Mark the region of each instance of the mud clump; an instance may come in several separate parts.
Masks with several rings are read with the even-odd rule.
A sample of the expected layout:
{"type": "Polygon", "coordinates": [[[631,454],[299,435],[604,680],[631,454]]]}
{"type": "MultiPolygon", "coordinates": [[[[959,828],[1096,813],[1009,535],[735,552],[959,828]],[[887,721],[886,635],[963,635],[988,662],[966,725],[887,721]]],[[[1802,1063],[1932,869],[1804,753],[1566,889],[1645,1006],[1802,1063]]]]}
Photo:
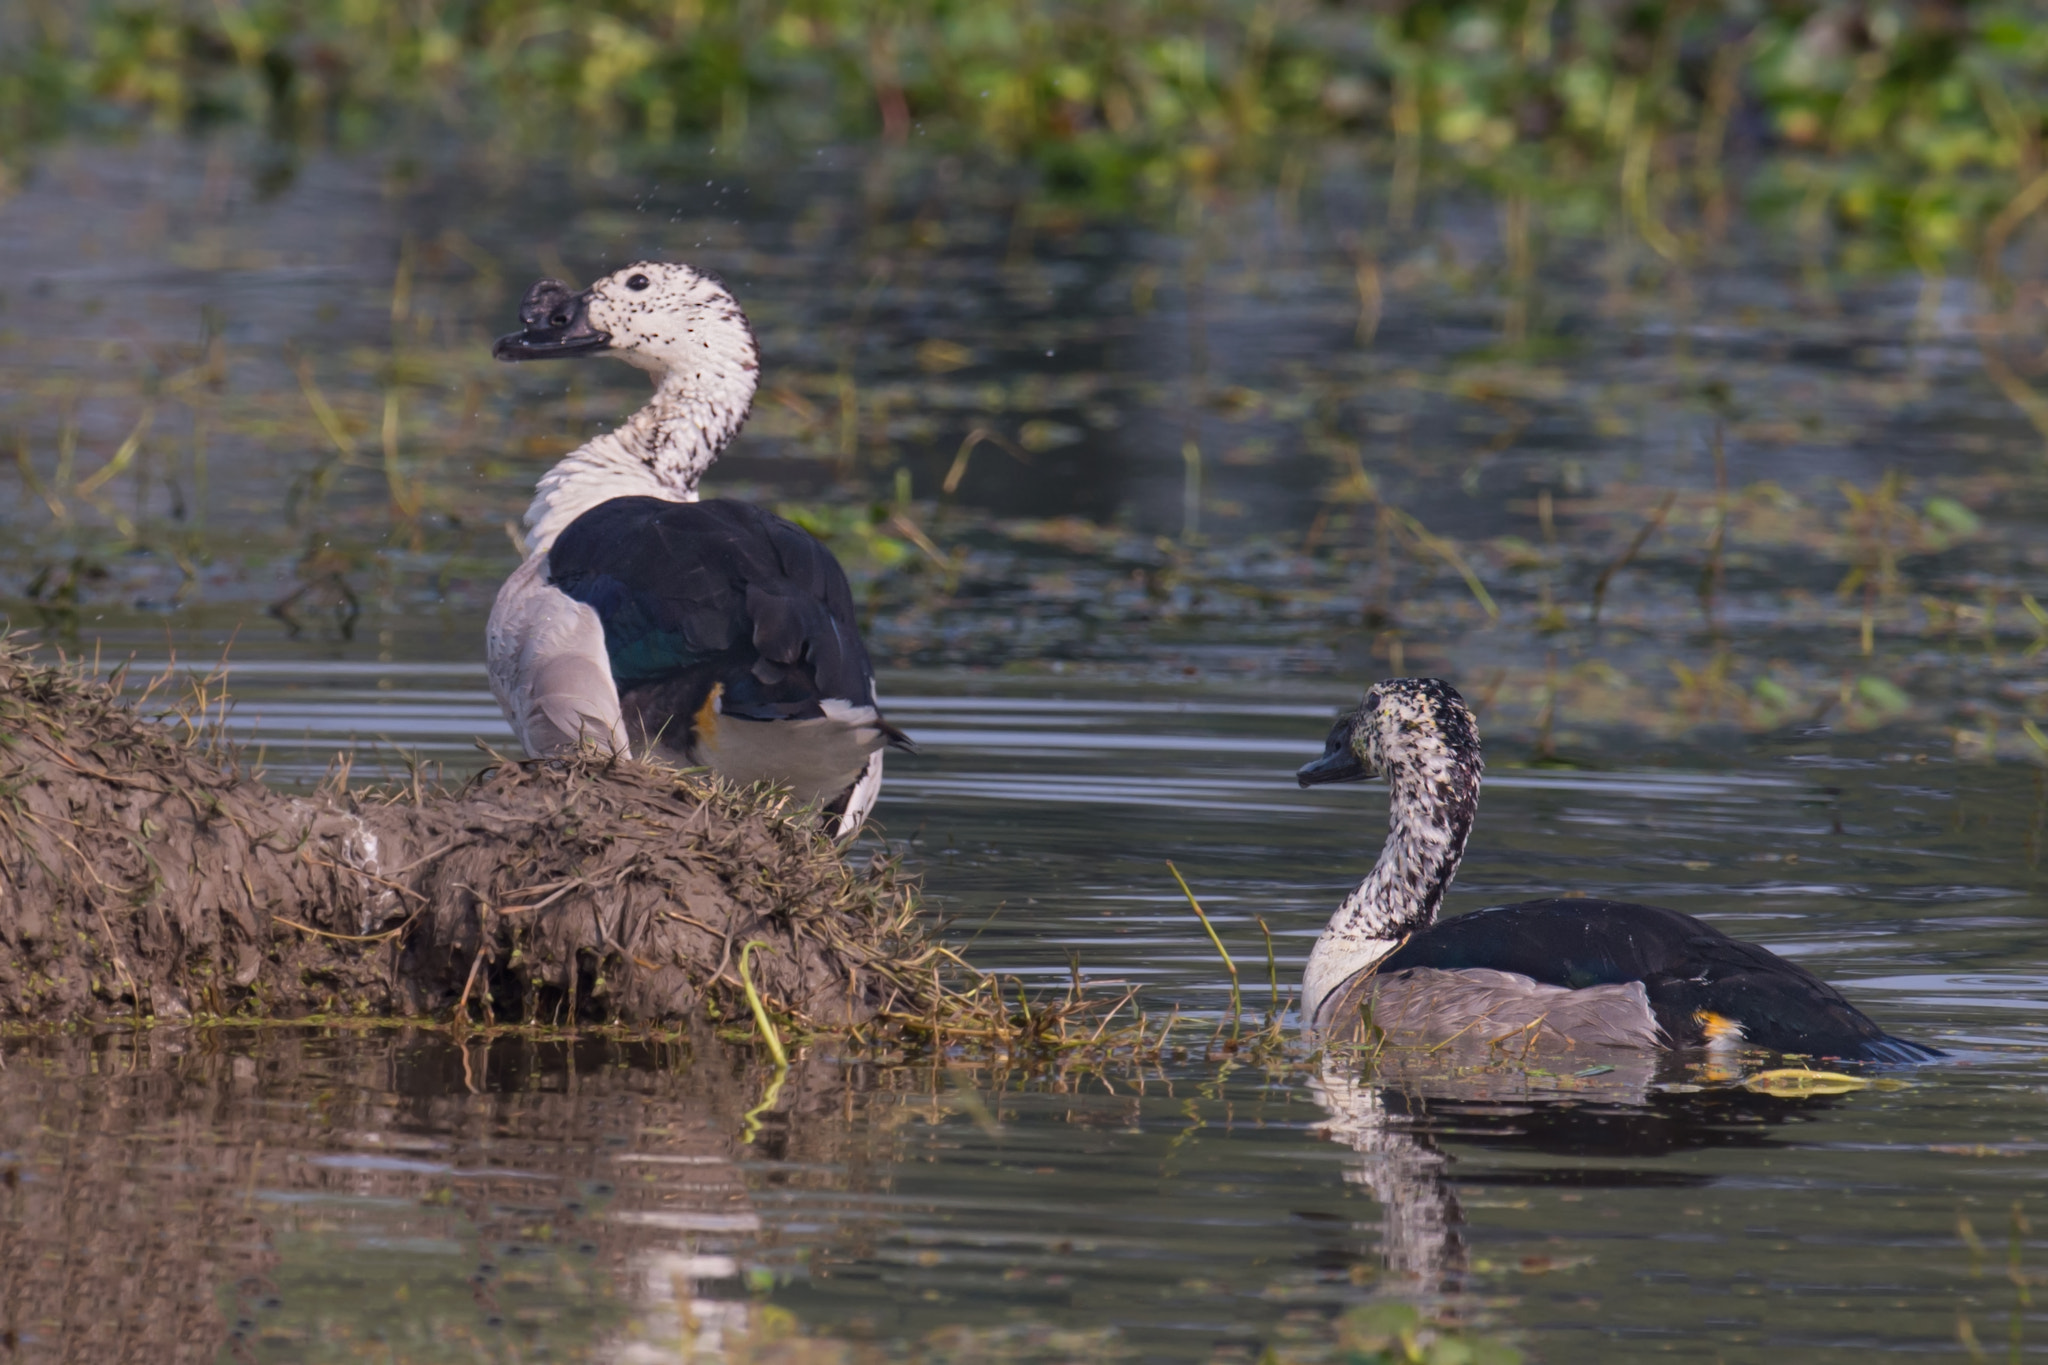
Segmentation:
{"type": "Polygon", "coordinates": [[[463,1015],[479,1022],[648,1026],[746,1017],[740,954],[758,939],[748,970],[769,1007],[801,1026],[829,1028],[928,1010],[939,987],[912,888],[884,858],[853,869],[812,818],[776,793],[737,790],[701,774],[595,756],[495,765],[459,789],[350,790],[345,773],[308,796],[278,792],[247,773],[214,729],[189,712],[147,720],[116,685],[43,664],[0,641],[0,1022],[123,1018],[463,1015]]]}

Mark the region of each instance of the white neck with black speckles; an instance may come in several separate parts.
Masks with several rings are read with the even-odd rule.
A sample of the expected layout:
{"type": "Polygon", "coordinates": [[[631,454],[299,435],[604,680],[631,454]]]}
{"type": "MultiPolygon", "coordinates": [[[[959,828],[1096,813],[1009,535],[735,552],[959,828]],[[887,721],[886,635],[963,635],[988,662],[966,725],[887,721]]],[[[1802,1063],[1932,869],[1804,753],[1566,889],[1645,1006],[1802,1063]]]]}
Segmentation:
{"type": "Polygon", "coordinates": [[[1313,1024],[1324,1001],[1358,973],[1368,969],[1392,952],[1405,938],[1432,925],[1460,863],[1475,814],[1484,765],[1477,752],[1461,753],[1444,744],[1433,727],[1393,727],[1385,743],[1384,766],[1390,797],[1387,836],[1374,867],[1339,908],[1316,943],[1304,973],[1301,1018],[1313,1024]]]}
{"type": "MultiPolygon", "coordinates": [[[[546,552],[559,534],[587,510],[617,497],[644,496],[680,502],[696,502],[701,478],[740,429],[750,412],[757,377],[748,340],[747,363],[655,372],[656,390],[652,399],[617,429],[597,436],[563,458],[542,477],[525,516],[527,556],[546,552]]],[[[641,364],[637,356],[621,357],[641,364]]]]}

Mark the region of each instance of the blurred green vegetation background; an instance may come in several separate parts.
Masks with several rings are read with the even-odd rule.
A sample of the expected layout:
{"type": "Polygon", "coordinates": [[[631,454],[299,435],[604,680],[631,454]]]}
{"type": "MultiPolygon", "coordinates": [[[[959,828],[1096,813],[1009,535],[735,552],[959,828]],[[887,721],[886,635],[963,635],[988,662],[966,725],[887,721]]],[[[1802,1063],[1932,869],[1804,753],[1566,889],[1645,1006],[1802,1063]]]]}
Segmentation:
{"type": "Polygon", "coordinates": [[[0,156],[17,163],[39,140],[82,127],[173,128],[235,120],[264,125],[290,144],[356,147],[438,126],[517,150],[577,146],[608,158],[706,133],[734,150],[751,140],[912,139],[1004,158],[1038,178],[1045,191],[1109,209],[1159,211],[1216,186],[1301,180],[1322,148],[1345,147],[1386,165],[1397,226],[1427,187],[1464,181],[1533,200],[1560,230],[1621,210],[1659,253],[1678,258],[1712,245],[1741,210],[1768,212],[1808,235],[1830,228],[1856,236],[1861,263],[1939,270],[2001,238],[2042,196],[2042,93],[2048,89],[2048,28],[2041,5],[2018,3],[1804,3],[1788,0],[1652,4],[1631,0],[1339,3],[1318,0],[350,0],[14,0],[0,35],[0,156]]]}

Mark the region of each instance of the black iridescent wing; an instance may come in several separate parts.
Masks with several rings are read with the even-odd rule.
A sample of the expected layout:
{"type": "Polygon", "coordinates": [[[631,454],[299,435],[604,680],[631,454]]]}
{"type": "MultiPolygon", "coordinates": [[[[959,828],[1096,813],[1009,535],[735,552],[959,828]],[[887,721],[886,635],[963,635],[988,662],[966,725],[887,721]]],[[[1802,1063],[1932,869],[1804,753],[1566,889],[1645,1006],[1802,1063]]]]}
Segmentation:
{"type": "Polygon", "coordinates": [[[845,574],[831,552],[809,532],[772,513],[730,499],[681,504],[643,496],[609,500],[578,517],[549,550],[549,581],[569,596],[592,607],[603,621],[609,663],[623,704],[680,738],[717,686],[724,713],[756,720],[800,719],[822,715],[821,704],[834,699],[856,707],[874,705],[872,673],[845,574]]]}

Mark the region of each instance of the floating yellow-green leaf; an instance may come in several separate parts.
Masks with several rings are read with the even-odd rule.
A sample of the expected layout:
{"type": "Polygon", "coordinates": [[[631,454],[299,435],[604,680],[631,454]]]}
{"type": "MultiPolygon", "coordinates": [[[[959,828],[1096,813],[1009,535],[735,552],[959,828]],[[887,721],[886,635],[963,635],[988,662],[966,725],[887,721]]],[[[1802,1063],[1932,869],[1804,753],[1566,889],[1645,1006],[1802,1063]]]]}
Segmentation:
{"type": "Polygon", "coordinates": [[[1866,1087],[1872,1083],[1867,1079],[1840,1073],[1799,1068],[1779,1068],[1756,1073],[1746,1078],[1743,1083],[1746,1088],[1762,1093],[1788,1097],[1841,1094],[1866,1087]]]}

